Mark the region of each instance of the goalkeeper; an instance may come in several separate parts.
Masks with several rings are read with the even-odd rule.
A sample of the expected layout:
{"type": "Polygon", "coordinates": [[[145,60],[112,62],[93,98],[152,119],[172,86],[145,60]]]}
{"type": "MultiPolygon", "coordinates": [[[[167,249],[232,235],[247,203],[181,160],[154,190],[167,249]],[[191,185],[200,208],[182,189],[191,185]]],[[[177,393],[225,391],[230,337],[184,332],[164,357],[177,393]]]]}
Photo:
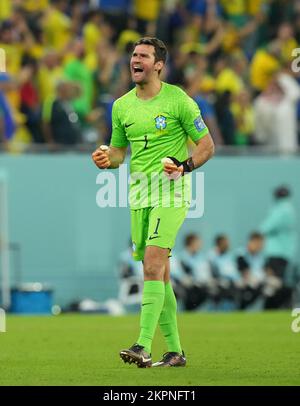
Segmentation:
{"type": "Polygon", "coordinates": [[[135,43],[130,65],[132,79],[136,87],[114,102],[112,114],[112,136],[109,148],[99,148],[91,156],[99,169],[118,168],[124,161],[128,144],[131,148],[130,172],[131,178],[129,199],[131,208],[131,225],[134,260],[143,260],[144,276],[144,285],[140,321],[140,333],[134,345],[119,352],[123,361],[137,364],[138,367],[185,366],[186,358],[181,346],[177,325],[176,300],[170,281],[170,273],[169,254],[175,242],[176,236],[189,210],[190,198],[184,193],[179,193],[176,184],[182,180],[189,180],[187,174],[202,165],[211,158],[214,152],[214,144],[195,102],[180,88],[161,81],[160,74],[166,63],[167,50],[163,42],[156,38],[143,38],[135,43]],[[169,178],[170,192],[169,204],[164,206],[162,193],[153,198],[153,188],[149,187],[141,188],[141,175],[150,182],[154,173],[163,173],[169,178]],[[151,353],[152,340],[158,323],[166,340],[168,352],[163,355],[160,361],[152,364],[151,353]],[[187,141],[189,136],[196,145],[192,157],[188,157],[187,141]]]}

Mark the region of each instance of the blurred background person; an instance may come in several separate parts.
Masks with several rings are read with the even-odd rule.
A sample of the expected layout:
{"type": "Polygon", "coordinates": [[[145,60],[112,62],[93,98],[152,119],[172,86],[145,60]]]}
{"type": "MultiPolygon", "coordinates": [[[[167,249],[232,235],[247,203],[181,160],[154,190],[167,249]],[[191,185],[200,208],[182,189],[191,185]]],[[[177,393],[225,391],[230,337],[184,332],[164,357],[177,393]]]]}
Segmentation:
{"type": "Polygon", "coordinates": [[[67,13],[68,9],[68,0],[50,0],[48,7],[46,7],[42,16],[41,22],[41,26],[43,33],[43,39],[46,48],[53,49],[60,51],[64,51],[67,47],[72,38],[75,33],[72,26],[72,20],[67,13]]]}
{"type": "Polygon", "coordinates": [[[212,272],[213,277],[216,279],[217,287],[217,292],[214,298],[217,308],[221,310],[232,310],[236,308],[237,304],[238,282],[240,281],[241,277],[238,271],[235,259],[233,254],[230,250],[230,245],[229,238],[224,234],[216,235],[215,244],[208,257],[212,272]]]}
{"type": "Polygon", "coordinates": [[[63,78],[63,70],[61,62],[61,56],[56,50],[52,49],[46,49],[43,53],[38,68],[37,79],[39,94],[42,104],[46,103],[55,97],[56,85],[59,80],[63,78]]]}
{"type": "Polygon", "coordinates": [[[40,98],[40,94],[37,81],[38,66],[37,62],[34,58],[30,57],[24,57],[22,62],[23,72],[26,76],[23,82],[20,87],[20,110],[26,118],[25,124],[31,136],[34,143],[43,143],[44,139],[42,131],[41,116],[41,108],[42,106],[40,98]]]}
{"type": "Polygon", "coordinates": [[[297,247],[296,212],[291,199],[291,192],[287,186],[279,186],[273,191],[274,202],[260,228],[265,238],[265,254],[267,259],[266,266],[266,270],[267,276],[265,293],[267,297],[265,306],[268,308],[275,308],[290,305],[291,295],[291,289],[286,285],[289,278],[289,273],[293,272],[293,268],[295,265],[295,256],[297,247]]]}
{"type": "Polygon", "coordinates": [[[85,59],[86,53],[84,43],[81,39],[75,39],[71,46],[71,50],[70,59],[64,67],[64,73],[65,77],[71,81],[76,82],[81,87],[81,91],[79,96],[72,101],[73,106],[81,122],[82,126],[84,126],[87,120],[87,116],[92,111],[93,84],[92,73],[88,67],[85,59]]]}
{"type": "Polygon", "coordinates": [[[232,96],[229,90],[217,95],[215,104],[214,106],[218,123],[222,136],[223,141],[225,145],[234,145],[235,136],[236,128],[236,124],[234,119],[234,115],[231,108],[232,100],[232,96]]]}
{"type": "Polygon", "coordinates": [[[205,255],[202,250],[202,241],[197,234],[192,233],[186,236],[184,242],[184,249],[178,254],[177,259],[181,267],[177,268],[177,272],[173,273],[173,276],[176,282],[177,292],[180,292],[179,297],[180,295],[182,299],[184,310],[194,310],[204,303],[209,299],[211,289],[213,288],[213,281],[210,269],[210,266],[205,255]]]}
{"type": "Polygon", "coordinates": [[[56,96],[50,105],[47,105],[43,112],[43,123],[44,135],[50,145],[58,145],[67,146],[74,145],[81,142],[82,137],[81,128],[79,122],[79,118],[73,107],[72,101],[77,98],[81,91],[77,84],[68,80],[62,80],[56,84],[56,96]]]}
{"type": "Polygon", "coordinates": [[[119,275],[121,279],[125,279],[131,277],[135,277],[140,278],[142,281],[143,279],[142,271],[143,269],[141,261],[134,261],[132,257],[132,251],[133,253],[131,238],[128,245],[128,248],[120,253],[119,262],[119,275]]]}
{"type": "Polygon", "coordinates": [[[141,261],[137,261],[133,260],[132,253],[133,252],[131,238],[129,241],[128,248],[120,253],[120,256],[118,262],[118,270],[119,288],[118,297],[121,304],[124,305],[140,304],[141,299],[142,295],[143,281],[143,266],[141,261]]]}
{"type": "Polygon", "coordinates": [[[186,78],[186,82],[185,84],[186,90],[189,96],[192,97],[197,104],[201,112],[202,117],[204,121],[212,133],[215,144],[219,145],[223,145],[223,139],[218,123],[214,106],[215,98],[213,94],[213,91],[215,87],[215,82],[213,78],[207,75],[202,75],[198,73],[186,78]]]}
{"type": "Polygon", "coordinates": [[[0,132],[1,136],[1,142],[7,145],[7,143],[13,136],[15,132],[16,128],[16,124],[14,118],[12,109],[8,102],[7,95],[7,91],[11,84],[11,78],[5,73],[0,73],[0,108],[1,128],[0,132]]]}
{"type": "Polygon", "coordinates": [[[283,71],[272,78],[266,88],[256,99],[254,103],[255,125],[255,134],[256,138],[260,143],[271,147],[276,151],[285,153],[297,150],[298,144],[297,104],[300,98],[300,87],[296,80],[288,73],[283,71]]]}
{"type": "Polygon", "coordinates": [[[251,94],[250,90],[245,87],[236,97],[232,105],[232,111],[236,125],[235,124],[235,128],[234,145],[252,145],[255,143],[254,136],[255,125],[254,120],[254,111],[252,103],[251,94]]]}
{"type": "MultiPolygon", "coordinates": [[[[262,289],[265,279],[265,263],[266,259],[263,251],[264,245],[264,238],[262,234],[258,232],[254,232],[250,234],[246,247],[240,248],[237,252],[236,260],[237,262],[237,267],[241,275],[241,279],[239,282],[239,309],[246,309],[255,303],[258,298],[261,298],[262,289]]],[[[260,308],[262,308],[262,303],[260,303],[260,308]]]]}

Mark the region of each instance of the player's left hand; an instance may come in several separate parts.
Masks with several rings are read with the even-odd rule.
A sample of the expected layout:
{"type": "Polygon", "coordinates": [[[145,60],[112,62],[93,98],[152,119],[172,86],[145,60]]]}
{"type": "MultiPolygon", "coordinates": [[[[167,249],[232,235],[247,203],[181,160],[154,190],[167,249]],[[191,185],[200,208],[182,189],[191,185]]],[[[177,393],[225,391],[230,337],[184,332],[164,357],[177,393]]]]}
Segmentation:
{"type": "Polygon", "coordinates": [[[172,180],[176,180],[180,178],[183,174],[184,170],[183,165],[180,165],[180,162],[173,158],[167,157],[162,159],[162,163],[164,167],[163,170],[168,179],[172,180]]]}

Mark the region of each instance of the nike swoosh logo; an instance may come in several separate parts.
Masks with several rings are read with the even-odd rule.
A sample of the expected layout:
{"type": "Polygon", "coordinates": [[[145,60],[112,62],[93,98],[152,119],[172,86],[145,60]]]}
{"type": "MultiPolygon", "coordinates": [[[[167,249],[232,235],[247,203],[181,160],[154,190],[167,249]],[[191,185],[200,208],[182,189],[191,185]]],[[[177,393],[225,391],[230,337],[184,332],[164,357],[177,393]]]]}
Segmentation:
{"type": "Polygon", "coordinates": [[[151,361],[151,358],[144,358],[142,355],[142,360],[143,362],[147,362],[151,361]]]}
{"type": "Polygon", "coordinates": [[[125,124],[125,128],[127,128],[133,125],[135,123],[130,123],[132,124],[125,124]]]}
{"type": "Polygon", "coordinates": [[[148,357],[143,356],[145,355],[140,354],[139,357],[140,355],[140,360],[145,363],[151,361],[151,355],[148,357]]]}
{"type": "Polygon", "coordinates": [[[150,240],[157,238],[161,237],[159,236],[153,236],[155,237],[150,236],[149,239],[150,240]]]}

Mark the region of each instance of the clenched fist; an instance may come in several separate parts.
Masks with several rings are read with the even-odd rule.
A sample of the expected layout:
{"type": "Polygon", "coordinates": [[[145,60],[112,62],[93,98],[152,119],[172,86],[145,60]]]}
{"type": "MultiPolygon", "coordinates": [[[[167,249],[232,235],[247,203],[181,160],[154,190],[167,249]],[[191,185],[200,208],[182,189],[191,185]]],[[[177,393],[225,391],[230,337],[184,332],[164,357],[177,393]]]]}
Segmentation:
{"type": "Polygon", "coordinates": [[[101,146],[93,152],[92,157],[93,160],[97,167],[101,169],[105,169],[109,168],[111,164],[109,156],[109,147],[105,145],[103,145],[101,146]]]}
{"type": "Polygon", "coordinates": [[[176,180],[180,178],[183,174],[183,167],[180,162],[175,159],[170,157],[166,157],[161,160],[161,161],[163,165],[164,174],[166,175],[169,180],[176,180]]]}

